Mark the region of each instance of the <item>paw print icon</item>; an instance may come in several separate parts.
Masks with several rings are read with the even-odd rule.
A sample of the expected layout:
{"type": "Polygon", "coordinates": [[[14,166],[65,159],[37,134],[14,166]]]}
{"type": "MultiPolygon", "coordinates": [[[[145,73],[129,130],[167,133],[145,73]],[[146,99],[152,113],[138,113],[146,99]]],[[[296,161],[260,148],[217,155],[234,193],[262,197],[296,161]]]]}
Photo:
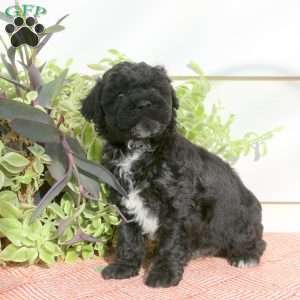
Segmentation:
{"type": "Polygon", "coordinates": [[[26,44],[32,47],[34,47],[38,45],[41,34],[43,33],[45,29],[43,25],[37,22],[35,18],[30,16],[25,19],[19,16],[14,19],[13,24],[7,24],[5,28],[5,31],[9,34],[12,46],[14,47],[18,47],[24,44],[26,44]]]}

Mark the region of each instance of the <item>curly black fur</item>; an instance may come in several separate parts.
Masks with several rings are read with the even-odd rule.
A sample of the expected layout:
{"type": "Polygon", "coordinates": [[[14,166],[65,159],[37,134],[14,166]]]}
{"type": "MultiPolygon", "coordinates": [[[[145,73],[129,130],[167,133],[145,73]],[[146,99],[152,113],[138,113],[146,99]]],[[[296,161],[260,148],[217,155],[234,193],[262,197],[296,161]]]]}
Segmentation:
{"type": "Polygon", "coordinates": [[[194,145],[176,131],[176,112],[178,102],[165,70],[160,67],[152,67],[144,63],[131,63],[125,62],[115,66],[106,73],[83,102],[81,112],[89,120],[94,122],[98,132],[107,142],[104,151],[103,162],[119,179],[129,193],[128,199],[121,198],[115,191],[111,191],[110,201],[117,205],[128,218],[133,218],[134,222],[128,223],[123,222],[117,229],[117,260],[102,271],[103,278],[127,278],[138,274],[144,255],[144,238],[149,237],[157,239],[158,243],[157,253],[145,282],[148,286],[165,287],[178,284],[182,277],[185,265],[196,253],[202,255],[216,255],[225,257],[232,265],[240,267],[257,264],[265,248],[265,243],[262,239],[261,207],[257,199],[243,184],[238,176],[228,164],[215,155],[200,147],[194,145]]]}

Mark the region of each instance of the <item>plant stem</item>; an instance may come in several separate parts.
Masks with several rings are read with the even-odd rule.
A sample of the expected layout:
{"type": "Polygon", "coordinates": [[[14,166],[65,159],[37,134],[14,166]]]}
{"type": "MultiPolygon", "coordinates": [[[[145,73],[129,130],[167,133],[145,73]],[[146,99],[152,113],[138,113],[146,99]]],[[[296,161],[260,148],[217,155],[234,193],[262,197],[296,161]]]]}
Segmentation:
{"type": "Polygon", "coordinates": [[[79,207],[81,202],[82,194],[82,187],[81,185],[79,172],[77,166],[76,166],[74,157],[71,149],[64,135],[63,137],[62,144],[68,158],[70,166],[71,165],[73,173],[75,177],[78,184],[79,190],[76,206],[79,207]]]}
{"type": "Polygon", "coordinates": [[[8,48],[3,39],[1,35],[0,36],[0,40],[4,47],[7,53],[8,49],[8,48]]]}
{"type": "Polygon", "coordinates": [[[13,79],[11,79],[7,77],[4,75],[0,74],[0,78],[1,78],[15,85],[16,86],[21,88],[26,91],[30,91],[32,90],[28,87],[20,83],[13,79]]]}

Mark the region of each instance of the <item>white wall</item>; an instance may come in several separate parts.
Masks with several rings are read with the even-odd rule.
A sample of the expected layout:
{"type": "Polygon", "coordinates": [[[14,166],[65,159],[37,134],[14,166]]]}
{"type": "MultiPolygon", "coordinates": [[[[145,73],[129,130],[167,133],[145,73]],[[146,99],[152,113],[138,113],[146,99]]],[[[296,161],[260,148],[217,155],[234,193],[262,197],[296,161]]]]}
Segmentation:
{"type": "MultiPolygon", "coordinates": [[[[62,1],[38,0],[25,1],[19,0],[23,3],[37,4],[47,8],[49,14],[39,19],[43,24],[50,25],[63,15],[70,12],[70,16],[64,23],[68,29],[64,32],[59,34],[52,40],[52,47],[48,47],[43,53],[45,58],[57,57],[62,60],[71,57],[76,57],[78,70],[84,70],[86,63],[93,63],[102,58],[107,48],[116,48],[125,53],[134,60],[144,60],[150,63],[166,65],[171,74],[175,75],[189,72],[184,66],[192,59],[198,61],[207,74],[280,74],[299,74],[300,68],[299,52],[300,48],[299,31],[300,21],[299,17],[300,5],[299,0],[187,0],[153,0],[149,1],[135,0],[126,1],[118,0],[79,0],[75,1],[67,0],[62,1]]],[[[15,3],[12,0],[1,0],[0,11],[15,3]]]]}
{"type": "Polygon", "coordinates": [[[260,200],[273,202],[288,201],[300,202],[300,140],[299,136],[300,126],[300,81],[290,82],[292,81],[215,81],[211,83],[211,90],[206,101],[210,104],[220,99],[224,107],[224,112],[228,114],[233,112],[236,116],[236,121],[233,127],[233,132],[235,136],[240,136],[249,131],[253,131],[261,133],[277,127],[282,127],[282,131],[278,133],[267,143],[268,147],[268,152],[266,156],[254,162],[253,156],[240,159],[235,167],[246,183],[257,195],[260,200]]]}
{"type": "MultiPolygon", "coordinates": [[[[64,21],[67,30],[56,35],[41,54],[42,59],[56,58],[62,63],[72,56],[75,60],[74,71],[87,72],[86,64],[94,63],[101,59],[109,48],[116,48],[134,60],[165,65],[171,75],[191,74],[185,66],[191,59],[197,61],[208,75],[300,75],[300,41],[299,36],[300,20],[299,16],[300,6],[299,0],[189,0],[157,0],[147,1],[135,0],[125,1],[119,0],[61,1],[31,0],[22,3],[38,4],[47,8],[48,14],[38,20],[46,26],[54,24],[57,19],[69,12],[71,16],[64,21]]],[[[248,159],[241,160],[235,167],[246,183],[258,196],[261,201],[300,201],[300,146],[299,142],[300,122],[300,82],[224,82],[213,82],[208,103],[221,99],[224,105],[225,112],[237,114],[237,123],[234,130],[237,135],[250,130],[261,131],[283,125],[284,131],[276,136],[270,143],[268,156],[255,163],[248,159]]],[[[268,230],[300,230],[300,206],[289,206],[290,213],[285,215],[281,225],[276,220],[278,210],[265,206],[266,212],[265,220],[268,230]]],[[[1,0],[0,11],[11,5],[15,1],[1,0]]],[[[0,33],[5,36],[4,23],[0,23],[0,33]]]]}

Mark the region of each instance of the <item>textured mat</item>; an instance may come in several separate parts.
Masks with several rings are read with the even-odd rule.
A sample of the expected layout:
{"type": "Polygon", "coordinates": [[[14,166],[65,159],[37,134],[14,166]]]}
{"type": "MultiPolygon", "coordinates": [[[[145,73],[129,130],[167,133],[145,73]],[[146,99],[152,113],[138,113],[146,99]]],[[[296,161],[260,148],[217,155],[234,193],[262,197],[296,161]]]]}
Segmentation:
{"type": "Polygon", "coordinates": [[[247,269],[240,269],[229,266],[225,260],[217,258],[198,259],[191,262],[185,270],[184,277],[179,286],[166,289],[154,289],[146,287],[143,283],[144,269],[139,276],[131,279],[118,281],[114,280],[104,281],[96,269],[97,267],[107,265],[104,260],[98,259],[72,264],[57,263],[50,268],[45,268],[36,266],[26,267],[12,267],[0,268],[0,300],[67,300],[84,299],[88,300],[97,299],[109,300],[114,299],[150,300],[154,299],[165,300],[192,300],[196,299],[203,300],[217,299],[224,300],[264,300],[275,299],[300,300],[300,233],[282,234],[273,233],[264,235],[268,246],[259,267],[247,269]]]}

